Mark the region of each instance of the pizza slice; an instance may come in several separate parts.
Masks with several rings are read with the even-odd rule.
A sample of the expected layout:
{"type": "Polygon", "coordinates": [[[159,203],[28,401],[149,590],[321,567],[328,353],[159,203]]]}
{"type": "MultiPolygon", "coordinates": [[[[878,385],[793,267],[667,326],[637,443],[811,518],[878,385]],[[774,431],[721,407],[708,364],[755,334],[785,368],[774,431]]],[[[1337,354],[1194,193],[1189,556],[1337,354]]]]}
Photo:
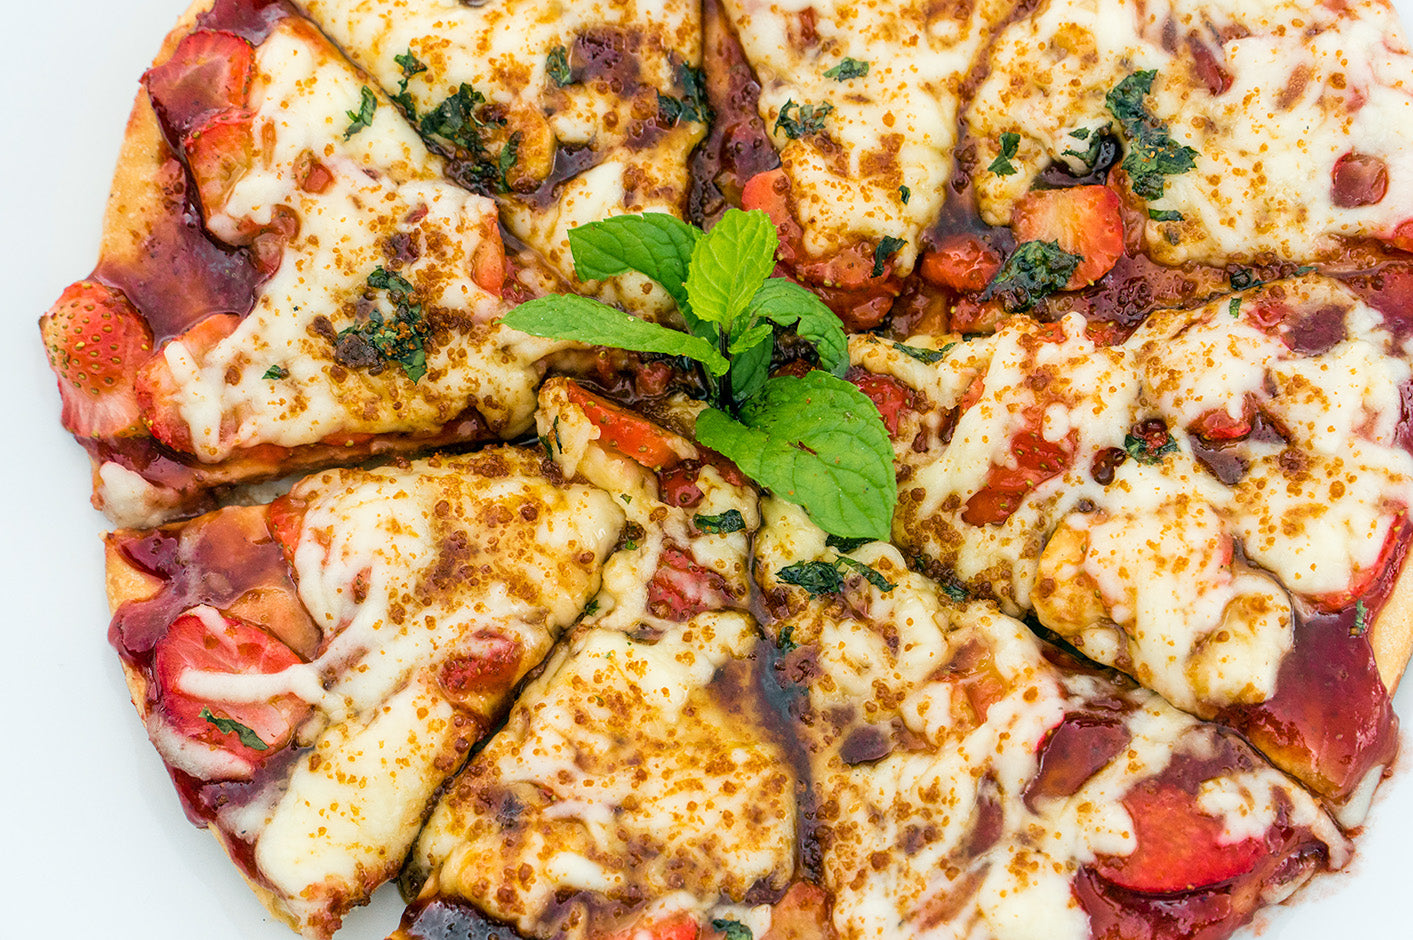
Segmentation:
{"type": "Polygon", "coordinates": [[[165,529],[116,531],[107,537],[108,585],[114,616],[110,632],[140,714],[192,821],[212,830],[266,908],[308,937],[329,937],[347,912],[399,871],[436,793],[505,710],[513,687],[545,654],[599,588],[602,566],[625,524],[619,502],[595,486],[564,482],[531,450],[498,447],[461,457],[443,457],[375,470],[332,470],[307,478],[269,506],[232,507],[165,529]]]}
{"type": "Polygon", "coordinates": [[[790,713],[809,753],[816,826],[823,881],[832,896],[831,925],[842,939],[909,935],[1083,938],[1227,938],[1262,906],[1284,900],[1316,872],[1345,865],[1351,847],[1319,804],[1231,732],[1193,719],[1117,675],[1094,668],[1042,643],[1023,624],[980,602],[950,603],[935,582],[908,569],[899,551],[883,543],[832,545],[794,506],[768,499],[757,547],[757,573],[774,619],[768,627],[785,653],[777,674],[794,703],[790,713]]]}
{"type": "Polygon", "coordinates": [[[379,82],[432,147],[448,156],[451,177],[474,190],[496,197],[508,230],[548,260],[565,281],[638,313],[656,317],[671,311],[668,295],[636,272],[585,285],[576,279],[567,233],[571,228],[618,214],[659,211],[684,219],[687,207],[689,154],[702,137],[710,117],[702,89],[700,12],[696,4],[678,0],[653,5],[609,0],[562,5],[550,12],[534,0],[457,4],[434,0],[304,0],[302,6],[324,31],[379,82]]]}
{"type": "Polygon", "coordinates": [[[529,427],[544,356],[559,346],[503,328],[494,321],[511,305],[502,297],[544,287],[541,273],[516,270],[506,256],[493,203],[446,180],[443,167],[393,106],[306,21],[284,5],[221,0],[210,11],[189,17],[174,31],[136,101],[110,208],[102,257],[93,277],[69,287],[40,323],[64,403],[64,423],[89,450],[95,462],[95,501],[122,523],[149,524],[211,505],[212,488],[368,456],[520,435],[529,427]]]}
{"type": "Polygon", "coordinates": [[[796,773],[759,694],[760,640],[746,604],[748,539],[758,524],[755,493],[732,481],[695,446],[658,423],[560,378],[541,391],[540,431],[564,478],[604,486],[620,498],[629,522],[584,618],[522,693],[505,724],[450,786],[428,822],[410,863],[410,879],[421,888],[396,937],[430,940],[494,931],[506,923],[520,936],[689,938],[732,921],[764,935],[772,902],[799,915],[811,896],[804,887],[786,895],[796,864],[796,773]]]}
{"type": "Polygon", "coordinates": [[[1407,446],[1405,396],[1410,378],[1399,318],[1384,316],[1333,279],[1306,274],[1188,309],[1156,311],[1126,343],[1106,346],[1077,313],[1049,325],[1013,317],[996,334],[933,350],[868,337],[853,346],[861,388],[895,410],[900,498],[894,536],[957,594],[993,597],[1011,614],[1033,609],[1040,622],[1098,661],[1124,670],[1183,710],[1236,725],[1272,759],[1332,803],[1346,825],[1357,825],[1397,746],[1388,695],[1409,656],[1409,628],[1400,603],[1385,603],[1403,568],[1413,460],[1407,446]]]}

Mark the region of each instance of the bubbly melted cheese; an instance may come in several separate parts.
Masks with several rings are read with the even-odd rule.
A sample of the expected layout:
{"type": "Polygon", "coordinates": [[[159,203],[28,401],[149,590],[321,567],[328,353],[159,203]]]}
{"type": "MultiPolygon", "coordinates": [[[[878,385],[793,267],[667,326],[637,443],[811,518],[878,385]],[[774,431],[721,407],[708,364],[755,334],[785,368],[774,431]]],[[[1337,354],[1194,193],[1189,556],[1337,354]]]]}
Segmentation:
{"type": "Polygon", "coordinates": [[[235,239],[243,226],[266,226],[277,213],[294,213],[298,232],[285,244],[278,271],[261,287],[254,310],[227,336],[208,347],[178,338],[163,349],[164,360],[174,382],[172,403],[189,430],[195,456],[215,463],[256,444],[302,445],[341,435],[436,430],[473,405],[505,437],[523,432],[532,418],[538,359],[562,345],[528,337],[490,322],[506,308],[500,298],[478,285],[471,275],[485,255],[501,253],[495,205],[442,179],[442,166],[386,99],[381,99],[371,125],[343,139],[350,109],[358,103],[364,80],[343,60],[299,25],[281,25],[257,50],[258,75],[251,92],[256,146],[251,167],[232,187],[220,212],[209,214],[208,225],[215,233],[235,239]],[[410,283],[432,332],[425,340],[427,374],[414,382],[396,361],[377,371],[340,364],[331,337],[315,328],[320,318],[336,332],[360,322],[369,297],[383,317],[397,316],[388,294],[371,291],[366,280],[378,267],[396,271],[410,283]],[[318,193],[300,185],[313,159],[329,177],[318,193]]]}
{"type": "Polygon", "coordinates": [[[512,683],[452,698],[439,682],[439,669],[452,660],[490,655],[508,643],[518,651],[517,678],[544,657],[554,639],[598,589],[601,565],[618,536],[624,517],[611,495],[586,485],[559,485],[544,476],[537,455],[504,447],[461,458],[433,458],[406,469],[336,470],[310,477],[292,489],[292,498],[307,505],[293,561],[301,600],[325,638],[317,659],[273,675],[186,672],[181,690],[213,701],[258,701],[293,693],[316,707],[298,738],[311,749],[298,759],[289,777],[263,797],[224,809],[221,822],[254,845],[259,872],[300,923],[328,928],[329,907],[341,912],[398,869],[426,812],[427,801],[497,714],[512,683]]]}
{"type": "Polygon", "coordinates": [[[1136,849],[1135,825],[1122,799],[1137,784],[1160,776],[1175,759],[1230,753],[1236,765],[1202,782],[1197,807],[1222,821],[1222,842],[1234,842],[1285,824],[1308,828],[1336,868],[1348,859],[1348,842],[1312,798],[1232,738],[1179,712],[1149,692],[1118,685],[1100,674],[1062,670],[1053,664],[1024,625],[981,603],[958,607],[939,600],[936,584],[906,570],[895,549],[875,542],[854,552],[895,584],[886,592],[860,579],[847,585],[844,600],[809,600],[774,577],[784,565],[825,556],[822,534],[794,507],[772,500],[765,507],[766,525],[757,544],[758,572],[768,590],[790,590],[789,615],[774,628],[815,651],[809,682],[810,715],[799,725],[809,748],[821,823],[829,828],[823,856],[824,881],[834,896],[833,925],[844,940],[914,936],[1086,939],[1092,928],[1072,886],[1080,869],[1102,858],[1127,856],[1136,849]],[[1030,795],[1047,734],[1069,714],[1095,705],[1121,717],[1129,742],[1069,795],[1030,795]],[[886,744],[860,757],[850,746],[862,733],[886,744]]]}
{"type": "Polygon", "coordinates": [[[938,217],[952,169],[960,86],[991,29],[1011,7],[1003,0],[949,6],[916,2],[832,0],[726,0],[724,7],[761,86],[759,108],[789,178],[807,252],[822,256],[888,236],[908,242],[893,258],[901,274],[912,269],[921,231],[938,217]],[[828,109],[819,132],[791,136],[784,128],[801,114],[793,107],[781,117],[786,105],[828,109]],[[868,64],[867,74],[844,81],[824,74],[848,57],[868,64]],[[904,185],[911,191],[906,202],[899,188],[904,185]]]}
{"type": "Polygon", "coordinates": [[[472,762],[434,812],[417,846],[414,865],[433,873],[439,896],[466,899],[528,936],[581,935],[588,925],[569,911],[614,902],[637,905],[681,891],[675,905],[700,914],[725,897],[739,901],[757,881],[783,888],[794,867],[795,780],[777,747],[766,739],[741,703],[722,698],[710,683],[719,668],[751,650],[755,629],[746,615],[705,613],[653,642],[636,641],[620,631],[585,626],[522,694],[505,727],[472,762]]]}
{"type": "MultiPolygon", "coordinates": [[[[493,160],[514,136],[516,156],[505,177],[512,190],[502,197],[510,229],[542,253],[570,283],[576,283],[566,233],[570,227],[617,214],[659,210],[682,217],[686,208],[688,154],[705,133],[701,123],[658,119],[658,93],[681,95],[679,66],[701,63],[700,10],[684,0],[593,0],[586,2],[523,0],[485,4],[458,3],[453,0],[310,0],[302,6],[389,94],[404,86],[419,115],[427,115],[465,82],[486,98],[506,122],[486,130],[493,160]],[[550,73],[549,56],[561,50],[576,78],[562,87],[550,73]],[[411,52],[427,69],[408,79],[395,57],[411,52]],[[564,174],[563,162],[589,170],[564,174]]],[[[668,306],[667,294],[636,274],[601,284],[600,294],[631,309],[654,313],[668,306]]]]}
{"type": "Polygon", "coordinates": [[[990,71],[965,115],[978,155],[973,176],[982,216],[993,224],[1009,224],[1012,208],[1041,170],[1054,161],[1074,162],[1064,151],[1085,152],[1089,141],[1071,136],[1074,130],[1097,132],[1116,123],[1105,96],[1133,71],[1154,70],[1158,74],[1145,104],[1178,144],[1196,151],[1194,169],[1166,176],[1162,196],[1149,203],[1152,209],[1180,213],[1181,221],[1146,221],[1146,250],[1159,261],[1224,263],[1270,253],[1290,259],[1316,259],[1338,252],[1337,236],[1386,237],[1413,214],[1413,174],[1406,170],[1413,152],[1402,129],[1413,115],[1413,63],[1391,6],[1377,0],[1327,6],[1288,0],[1167,0],[1157,3],[1051,0],[1004,30],[985,61],[990,71]],[[1339,159],[1355,153],[1383,165],[1387,190],[1371,205],[1340,206],[1334,200],[1332,178],[1339,159]],[[1003,133],[1020,134],[1014,174],[1002,176],[987,169],[1000,150],[1003,133]]]}

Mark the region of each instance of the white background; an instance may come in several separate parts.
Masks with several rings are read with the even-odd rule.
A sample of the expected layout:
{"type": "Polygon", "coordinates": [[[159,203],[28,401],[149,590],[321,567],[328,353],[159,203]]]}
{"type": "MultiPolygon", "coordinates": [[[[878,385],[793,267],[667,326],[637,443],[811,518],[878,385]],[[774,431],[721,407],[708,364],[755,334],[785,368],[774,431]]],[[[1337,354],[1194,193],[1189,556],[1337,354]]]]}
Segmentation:
{"type": "MultiPolygon", "coordinates": [[[[58,424],[59,400],[39,342],[36,321],[68,283],[87,275],[96,260],[101,214],[129,107],[140,75],[187,0],[73,0],[67,3],[6,0],[3,68],[9,76],[0,149],[3,330],[0,341],[0,400],[13,403],[13,431],[0,474],[5,537],[0,544],[0,582],[5,586],[0,631],[0,937],[282,940],[293,935],[266,915],[209,835],[187,824],[165,772],[130,706],[115,654],[106,642],[107,611],[102,591],[101,517],[88,506],[89,461],[58,424]]],[[[1291,904],[1262,916],[1258,932],[1269,940],[1326,940],[1331,936],[1411,937],[1413,779],[1402,769],[1383,787],[1350,870],[1318,880],[1291,904]]],[[[382,938],[396,925],[402,904],[387,886],[372,906],[350,916],[341,940],[382,938]]],[[[1413,714],[1413,692],[1404,691],[1397,703],[1405,717],[1413,714]]],[[[1413,0],[1398,0],[1406,19],[1413,0]]]]}

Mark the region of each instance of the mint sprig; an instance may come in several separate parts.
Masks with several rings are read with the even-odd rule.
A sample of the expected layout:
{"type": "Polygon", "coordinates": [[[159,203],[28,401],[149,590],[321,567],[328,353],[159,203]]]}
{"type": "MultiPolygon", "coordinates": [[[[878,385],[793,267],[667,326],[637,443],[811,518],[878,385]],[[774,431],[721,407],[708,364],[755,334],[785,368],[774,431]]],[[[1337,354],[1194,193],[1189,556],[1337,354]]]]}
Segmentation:
{"type": "Polygon", "coordinates": [[[897,498],[891,443],[873,401],[841,377],[848,365],[847,337],[837,316],[816,296],[788,279],[772,277],[779,237],[765,212],[729,210],[707,234],[664,214],[618,216],[572,229],[568,236],[578,277],[593,281],[634,270],[657,282],[676,302],[690,333],[643,321],[598,301],[576,296],[547,296],[522,304],[504,318],[505,325],[533,335],[687,358],[700,364],[710,379],[710,407],[697,418],[697,441],[729,458],[756,482],[804,508],[816,523],[836,536],[886,538],[897,498]],[[776,334],[789,329],[814,347],[821,368],[803,376],[769,376],[776,334]]]}

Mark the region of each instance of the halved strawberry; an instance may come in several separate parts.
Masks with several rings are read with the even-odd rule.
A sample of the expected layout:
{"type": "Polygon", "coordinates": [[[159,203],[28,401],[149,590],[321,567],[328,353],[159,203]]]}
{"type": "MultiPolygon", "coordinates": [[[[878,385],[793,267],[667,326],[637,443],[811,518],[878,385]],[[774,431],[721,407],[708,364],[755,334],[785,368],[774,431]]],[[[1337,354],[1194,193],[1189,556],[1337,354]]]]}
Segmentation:
{"type": "Polygon", "coordinates": [[[231,109],[213,115],[191,130],[183,142],[187,163],[197,187],[205,218],[210,218],[223,210],[232,188],[250,168],[253,161],[254,143],[251,112],[243,109],[231,109]]]}
{"type": "Polygon", "coordinates": [[[142,434],[141,414],[134,388],[135,374],[152,353],[153,339],[147,323],[121,292],[95,281],[81,281],[70,285],[40,321],[40,326],[50,365],[56,376],[63,405],[61,421],[75,435],[103,439],[142,434]]]}
{"type": "Polygon", "coordinates": [[[1333,168],[1331,176],[1331,199],[1335,206],[1350,208],[1377,204],[1385,197],[1388,185],[1387,166],[1382,158],[1351,150],[1340,157],[1333,168]]]}
{"type": "Polygon", "coordinates": [[[571,382],[566,385],[568,400],[582,409],[589,421],[598,427],[601,433],[600,442],[651,469],[658,470],[675,465],[682,459],[672,447],[667,433],[650,420],[590,392],[571,382]]]}
{"type": "Polygon", "coordinates": [[[172,140],[179,140],[214,113],[242,107],[246,104],[255,69],[253,45],[234,33],[217,30],[196,30],[183,38],[167,61],[149,70],[142,78],[154,107],[165,123],[172,140]]]}
{"type": "Polygon", "coordinates": [[[871,373],[861,369],[850,369],[845,377],[875,404],[890,435],[895,435],[905,413],[916,408],[916,397],[913,391],[895,378],[871,373]]]}
{"type": "Polygon", "coordinates": [[[1137,892],[1160,894],[1181,892],[1218,884],[1248,872],[1267,851],[1266,839],[1248,839],[1223,843],[1224,822],[1199,810],[1195,797],[1174,784],[1159,780],[1146,780],[1133,787],[1122,800],[1132,819],[1137,847],[1129,856],[1101,856],[1094,865],[1096,872],[1110,882],[1137,892]]]}
{"type": "Polygon", "coordinates": [[[1030,191],[1017,202],[1012,213],[1011,226],[1018,242],[1036,241],[1055,242],[1065,251],[1083,257],[1065,287],[1070,291],[1094,283],[1111,269],[1124,250],[1122,208],[1119,196],[1112,190],[1100,184],[1062,189],[1030,191]]]}
{"type": "Polygon", "coordinates": [[[925,253],[920,264],[920,274],[925,281],[935,286],[968,291],[983,290],[1000,268],[1001,258],[998,252],[975,235],[957,234],[948,237],[936,248],[925,253]]]}
{"type": "Polygon", "coordinates": [[[226,701],[219,696],[203,697],[184,690],[183,683],[192,671],[238,675],[257,675],[277,673],[302,662],[287,645],[255,626],[207,607],[183,614],[172,623],[154,649],[155,706],[176,731],[190,738],[208,743],[249,761],[260,761],[289,742],[299,722],[308,714],[309,706],[291,693],[254,702],[226,701]],[[243,736],[229,721],[248,729],[256,737],[243,736]]]}
{"type": "Polygon", "coordinates": [[[1400,543],[1404,525],[1404,510],[1389,510],[1395,514],[1377,559],[1372,566],[1355,570],[1348,585],[1342,590],[1309,598],[1321,611],[1336,612],[1351,607],[1371,593],[1379,577],[1388,570],[1400,548],[1400,543]]]}
{"type": "Polygon", "coordinates": [[[1236,440],[1246,437],[1251,431],[1255,413],[1255,406],[1250,395],[1243,402],[1242,414],[1238,417],[1232,417],[1225,407],[1214,408],[1203,413],[1189,426],[1189,430],[1209,441],[1218,441],[1222,442],[1236,440]]]}
{"type": "Polygon", "coordinates": [[[503,243],[499,229],[498,216],[488,214],[480,232],[480,240],[473,252],[472,261],[472,278],[478,286],[493,294],[500,295],[505,282],[506,272],[506,257],[503,243]]]}
{"type": "MultiPolygon", "coordinates": [[[[137,373],[133,383],[137,403],[151,435],[165,445],[189,454],[193,445],[189,428],[178,407],[175,398],[176,384],[165,356],[151,356],[137,373]]],[[[220,340],[231,334],[243,319],[233,314],[217,314],[208,317],[189,329],[178,338],[193,356],[199,358],[220,340]]]]}

